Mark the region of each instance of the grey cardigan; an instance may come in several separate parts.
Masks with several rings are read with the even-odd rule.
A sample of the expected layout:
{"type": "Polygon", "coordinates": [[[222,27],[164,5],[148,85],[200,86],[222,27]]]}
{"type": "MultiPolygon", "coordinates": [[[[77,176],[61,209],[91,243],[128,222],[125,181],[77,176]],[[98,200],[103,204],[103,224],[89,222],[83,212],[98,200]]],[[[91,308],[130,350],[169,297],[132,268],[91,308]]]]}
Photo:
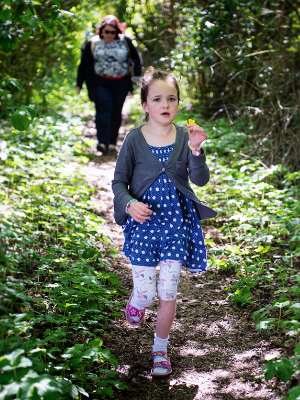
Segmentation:
{"type": "Polygon", "coordinates": [[[186,128],[182,127],[176,126],[176,138],[173,150],[164,166],[151,151],[140,129],[136,128],[129,132],[125,138],[119,153],[116,165],[112,187],[114,194],[114,214],[115,220],[118,225],[122,225],[126,223],[127,216],[125,208],[129,200],[134,199],[141,200],[145,192],[164,171],[175,187],[179,190],[193,201],[200,220],[216,217],[217,213],[213,210],[205,205],[197,198],[190,185],[189,180],[197,186],[204,186],[209,180],[209,169],[206,163],[206,156],[204,150],[200,156],[194,156],[188,146],[189,135],[186,128]]]}

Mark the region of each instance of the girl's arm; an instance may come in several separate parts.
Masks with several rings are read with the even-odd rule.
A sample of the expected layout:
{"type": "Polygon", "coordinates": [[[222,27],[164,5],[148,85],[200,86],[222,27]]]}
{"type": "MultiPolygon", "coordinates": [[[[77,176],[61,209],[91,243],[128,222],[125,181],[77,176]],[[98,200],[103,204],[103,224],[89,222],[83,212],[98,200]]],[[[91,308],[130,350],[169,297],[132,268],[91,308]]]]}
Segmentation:
{"type": "Polygon", "coordinates": [[[188,125],[189,135],[189,145],[190,149],[188,158],[189,176],[191,182],[198,186],[203,186],[207,184],[209,180],[210,176],[209,169],[206,163],[206,157],[205,152],[201,145],[206,140],[207,136],[204,131],[200,126],[195,124],[191,125],[188,125]]]}
{"type": "Polygon", "coordinates": [[[131,180],[133,174],[135,161],[133,152],[128,140],[126,138],[123,143],[117,160],[114,177],[112,184],[112,188],[114,195],[115,218],[117,223],[123,224],[129,214],[136,222],[144,222],[150,218],[151,211],[147,205],[141,202],[137,201],[130,203],[127,214],[125,210],[128,203],[129,202],[134,199],[130,193],[129,189],[131,180]]]}
{"type": "Polygon", "coordinates": [[[204,131],[201,127],[195,124],[193,124],[187,126],[189,134],[189,142],[191,147],[193,148],[192,152],[194,155],[198,155],[196,150],[193,149],[199,149],[200,149],[202,144],[207,138],[207,136],[204,131]]]}
{"type": "Polygon", "coordinates": [[[134,201],[129,205],[128,210],[128,214],[137,222],[142,223],[149,219],[150,219],[151,211],[148,205],[138,201],[134,201]]]}
{"type": "Polygon", "coordinates": [[[126,205],[129,201],[133,199],[129,191],[130,182],[133,174],[134,162],[134,156],[131,147],[128,143],[128,138],[125,138],[119,153],[114,174],[114,178],[112,182],[112,188],[114,195],[114,201],[116,210],[123,210],[126,218],[125,209],[126,205]]]}

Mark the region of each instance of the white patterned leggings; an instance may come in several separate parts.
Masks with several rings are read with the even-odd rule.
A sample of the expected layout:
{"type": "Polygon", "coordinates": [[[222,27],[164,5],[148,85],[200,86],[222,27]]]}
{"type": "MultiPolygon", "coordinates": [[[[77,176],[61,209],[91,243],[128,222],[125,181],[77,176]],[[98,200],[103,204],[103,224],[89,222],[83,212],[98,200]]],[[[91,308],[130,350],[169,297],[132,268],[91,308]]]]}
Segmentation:
{"type": "MultiPolygon", "coordinates": [[[[156,293],[156,267],[138,266],[132,264],[132,270],[134,289],[134,293],[132,299],[134,299],[134,303],[143,308],[149,307],[154,301],[156,293]]],[[[177,295],[177,291],[180,274],[182,266],[182,262],[173,260],[160,261],[160,269],[157,287],[157,293],[159,298],[166,301],[176,300],[177,295]]]]}

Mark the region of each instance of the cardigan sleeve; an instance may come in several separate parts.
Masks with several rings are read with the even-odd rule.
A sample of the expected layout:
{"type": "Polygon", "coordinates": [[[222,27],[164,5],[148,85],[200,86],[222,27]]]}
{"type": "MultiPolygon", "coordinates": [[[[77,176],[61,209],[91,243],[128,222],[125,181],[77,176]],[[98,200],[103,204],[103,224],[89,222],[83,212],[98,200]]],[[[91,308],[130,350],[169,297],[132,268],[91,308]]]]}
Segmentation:
{"type": "Polygon", "coordinates": [[[206,163],[206,155],[204,150],[203,148],[203,152],[201,155],[197,156],[193,155],[191,150],[189,150],[188,157],[188,168],[189,178],[193,184],[200,187],[204,186],[208,183],[210,176],[209,168],[208,167],[206,163]]]}
{"type": "Polygon", "coordinates": [[[114,210],[116,223],[120,225],[123,224],[127,217],[125,210],[125,208],[129,200],[134,199],[130,193],[129,188],[133,172],[135,162],[132,148],[129,142],[128,137],[126,137],[123,143],[119,153],[117,161],[114,175],[114,179],[112,181],[112,188],[114,195],[114,210]]]}

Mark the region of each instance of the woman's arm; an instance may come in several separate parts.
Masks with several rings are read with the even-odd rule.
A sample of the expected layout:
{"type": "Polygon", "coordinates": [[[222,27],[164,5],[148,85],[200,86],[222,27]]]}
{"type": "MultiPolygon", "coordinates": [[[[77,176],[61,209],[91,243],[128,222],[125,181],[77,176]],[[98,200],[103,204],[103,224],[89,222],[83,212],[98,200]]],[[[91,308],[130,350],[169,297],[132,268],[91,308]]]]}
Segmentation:
{"type": "Polygon", "coordinates": [[[129,56],[131,57],[134,62],[135,66],[134,67],[134,72],[136,76],[140,76],[142,72],[142,58],[140,54],[136,48],[133,44],[131,40],[131,39],[126,36],[125,35],[124,39],[127,43],[129,48],[129,56]]]}
{"type": "Polygon", "coordinates": [[[77,82],[76,87],[81,88],[82,88],[83,82],[87,80],[87,77],[91,76],[93,73],[93,62],[94,64],[93,56],[91,52],[91,41],[90,41],[86,43],[82,50],[81,60],[80,63],[78,67],[77,76],[77,82]]]}

